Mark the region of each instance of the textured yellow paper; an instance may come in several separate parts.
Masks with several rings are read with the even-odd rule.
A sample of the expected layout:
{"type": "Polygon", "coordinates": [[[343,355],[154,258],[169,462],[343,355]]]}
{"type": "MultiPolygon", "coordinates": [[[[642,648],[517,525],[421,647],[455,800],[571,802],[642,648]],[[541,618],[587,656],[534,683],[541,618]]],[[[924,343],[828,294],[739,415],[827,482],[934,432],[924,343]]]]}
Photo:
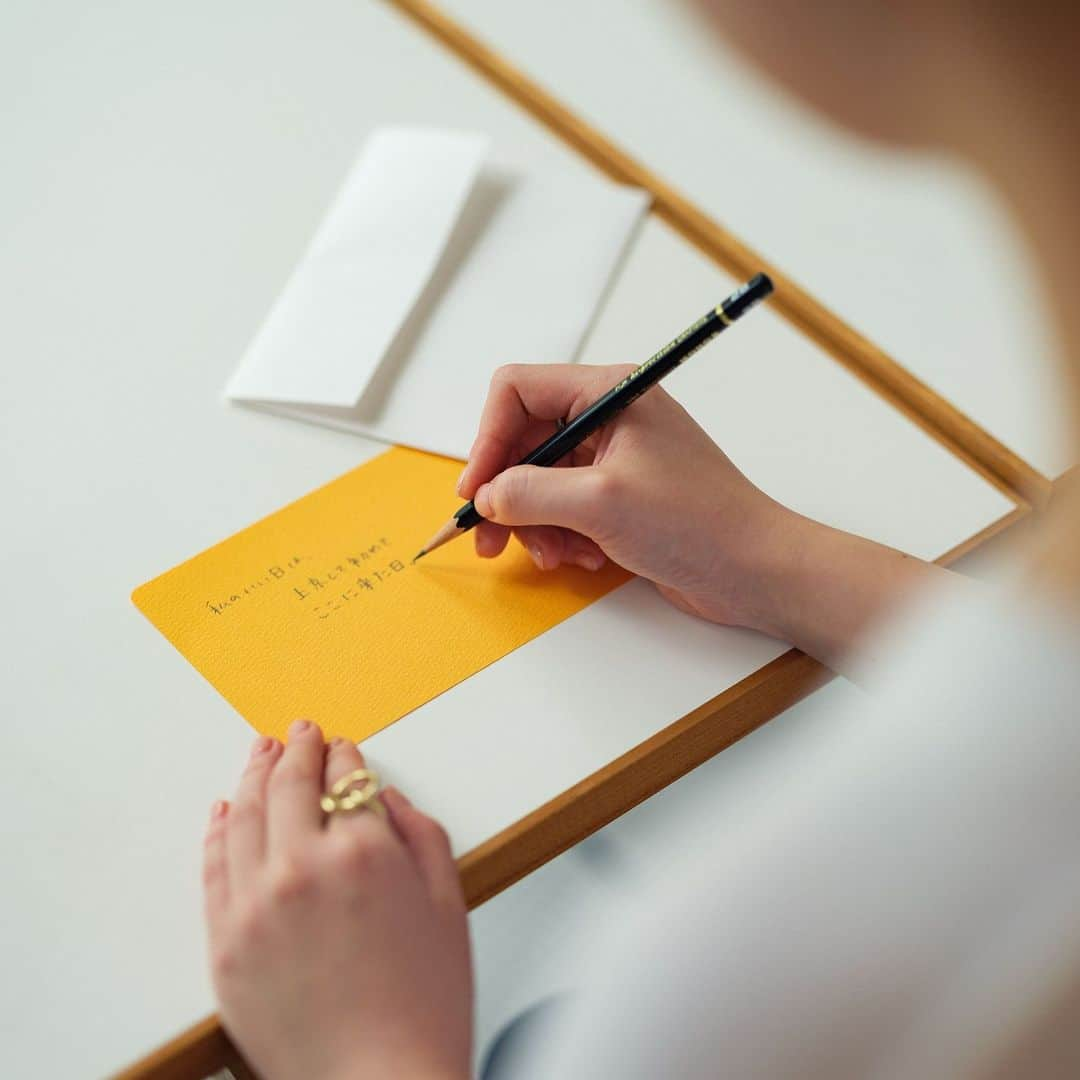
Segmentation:
{"type": "Polygon", "coordinates": [[[518,544],[494,561],[476,558],[470,537],[454,541],[412,566],[411,557],[459,504],[452,492],[462,463],[396,447],[136,589],[131,599],[155,626],[260,733],[282,737],[293,718],[317,720],[327,734],[359,740],[367,737],[588,605],[625,581],[628,574],[611,566],[595,574],[571,567],[554,572],[539,572],[518,544]]]}

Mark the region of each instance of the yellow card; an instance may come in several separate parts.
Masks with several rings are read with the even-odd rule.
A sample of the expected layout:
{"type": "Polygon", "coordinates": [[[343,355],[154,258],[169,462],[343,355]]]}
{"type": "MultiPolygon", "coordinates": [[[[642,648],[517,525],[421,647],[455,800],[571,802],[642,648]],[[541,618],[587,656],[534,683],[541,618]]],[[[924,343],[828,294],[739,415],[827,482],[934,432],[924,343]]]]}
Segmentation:
{"type": "Polygon", "coordinates": [[[461,502],[452,497],[461,462],[396,447],[134,590],[132,600],[157,628],[259,732],[281,738],[294,718],[317,720],[326,733],[361,741],[585,607],[627,580],[627,572],[610,565],[595,574],[573,567],[541,573],[518,544],[493,561],[476,558],[470,537],[453,541],[413,565],[411,559],[438,526],[461,502]]]}

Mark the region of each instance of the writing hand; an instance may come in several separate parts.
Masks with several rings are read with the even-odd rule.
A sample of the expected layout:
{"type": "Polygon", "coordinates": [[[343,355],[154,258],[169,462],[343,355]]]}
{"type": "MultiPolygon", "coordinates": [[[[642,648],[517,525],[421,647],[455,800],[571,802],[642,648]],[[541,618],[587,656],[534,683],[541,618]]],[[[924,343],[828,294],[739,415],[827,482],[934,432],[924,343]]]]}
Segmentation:
{"type": "Polygon", "coordinates": [[[488,557],[501,553],[513,531],[543,570],[568,562],[596,570],[607,557],[652,582],[676,605],[717,622],[755,625],[761,600],[756,591],[768,559],[779,556],[784,532],[795,517],[749,482],[683,408],[660,387],[651,389],[553,469],[513,465],[554,431],[559,418],[571,419],[629,373],[631,366],[515,365],[501,368],[494,377],[458,493],[474,502],[487,521],[476,529],[477,554],[488,557]]]}
{"type": "Polygon", "coordinates": [[[476,551],[487,558],[501,553],[513,531],[543,570],[568,562],[596,570],[606,557],[654,583],[662,594],[679,608],[719,623],[746,626],[788,641],[840,672],[855,674],[849,659],[870,626],[925,584],[952,577],[940,568],[871,541],[815,522],[780,505],[752,484],[669,393],[654,386],[555,468],[514,465],[554,431],[559,418],[571,419],[623,378],[633,368],[572,365],[513,365],[497,370],[458,491],[488,520],[476,528],[476,551]]]}

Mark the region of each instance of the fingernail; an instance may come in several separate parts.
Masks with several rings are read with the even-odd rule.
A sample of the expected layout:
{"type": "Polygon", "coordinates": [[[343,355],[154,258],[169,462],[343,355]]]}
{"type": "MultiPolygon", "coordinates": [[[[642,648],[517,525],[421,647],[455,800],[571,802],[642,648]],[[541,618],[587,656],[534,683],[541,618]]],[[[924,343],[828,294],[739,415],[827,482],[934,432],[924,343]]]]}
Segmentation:
{"type": "Polygon", "coordinates": [[[333,749],[341,748],[346,745],[346,740],[341,737],[334,737],[329,741],[329,746],[333,749]]]}
{"type": "Polygon", "coordinates": [[[218,799],[212,805],[210,813],[210,820],[213,821],[219,820],[224,817],[228,806],[227,801],[218,799]]]}
{"type": "Polygon", "coordinates": [[[311,726],[309,721],[300,719],[295,721],[291,724],[288,732],[290,737],[298,736],[308,730],[311,726]]]}
{"type": "Polygon", "coordinates": [[[588,552],[580,555],[577,561],[579,566],[589,571],[595,572],[600,569],[603,564],[603,557],[593,552],[588,552]]]}
{"type": "Polygon", "coordinates": [[[491,517],[492,509],[490,503],[490,492],[491,486],[490,482],[481,485],[477,490],[472,500],[477,510],[483,517],[491,517]]]}
{"type": "Polygon", "coordinates": [[[538,568],[544,569],[544,564],[543,555],[540,548],[534,545],[529,547],[529,552],[538,568]]]}
{"type": "Polygon", "coordinates": [[[459,476],[456,483],[456,491],[458,495],[462,495],[462,488],[464,479],[468,470],[468,465],[466,465],[459,476]]]}
{"type": "Polygon", "coordinates": [[[251,749],[251,757],[254,757],[269,750],[272,744],[272,740],[268,736],[262,735],[257,738],[254,742],[251,749]]]}

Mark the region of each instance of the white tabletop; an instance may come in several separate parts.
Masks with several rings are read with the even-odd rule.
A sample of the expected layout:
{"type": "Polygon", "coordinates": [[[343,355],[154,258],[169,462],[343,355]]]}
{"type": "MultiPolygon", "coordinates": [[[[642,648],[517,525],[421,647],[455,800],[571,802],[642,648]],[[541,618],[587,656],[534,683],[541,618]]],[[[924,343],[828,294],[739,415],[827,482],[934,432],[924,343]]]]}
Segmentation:
{"type": "MultiPolygon", "coordinates": [[[[365,459],[382,447],[336,432],[225,406],[220,391],[369,128],[386,120],[483,129],[524,166],[585,167],[382,4],[212,4],[205,0],[163,8],[127,0],[92,9],[63,0],[22,0],[6,8],[0,42],[5,169],[0,174],[0,420],[8,600],[2,632],[9,737],[3,767],[10,825],[3,833],[3,1011],[8,1020],[0,1061],[4,1075],[99,1075],[147,1051],[212,1008],[203,962],[197,865],[203,816],[212,798],[230,791],[252,733],[247,726],[138,614],[127,599],[133,586],[365,459]]],[[[635,582],[396,724],[371,742],[377,763],[448,824],[457,850],[465,850],[779,653],[781,643],[696,622],[664,606],[648,587],[635,582]],[[490,703],[513,700],[530,707],[493,711],[490,703]]],[[[754,478],[802,509],[926,556],[935,556],[1007,512],[1007,500],[766,311],[699,358],[672,384],[754,478]]],[[[731,282],[659,225],[647,225],[586,348],[587,360],[643,356],[724,294],[731,282]]]]}
{"type": "Polygon", "coordinates": [[[1065,418],[1059,406],[1057,362],[1029,254],[1003,210],[976,179],[944,161],[897,154],[850,139],[783,95],[743,62],[706,26],[695,5],[664,0],[445,0],[441,6],[815,294],[834,310],[1047,476],[1056,476],[1073,463],[1065,418]],[[939,301],[928,299],[947,282],[939,301]]]}

